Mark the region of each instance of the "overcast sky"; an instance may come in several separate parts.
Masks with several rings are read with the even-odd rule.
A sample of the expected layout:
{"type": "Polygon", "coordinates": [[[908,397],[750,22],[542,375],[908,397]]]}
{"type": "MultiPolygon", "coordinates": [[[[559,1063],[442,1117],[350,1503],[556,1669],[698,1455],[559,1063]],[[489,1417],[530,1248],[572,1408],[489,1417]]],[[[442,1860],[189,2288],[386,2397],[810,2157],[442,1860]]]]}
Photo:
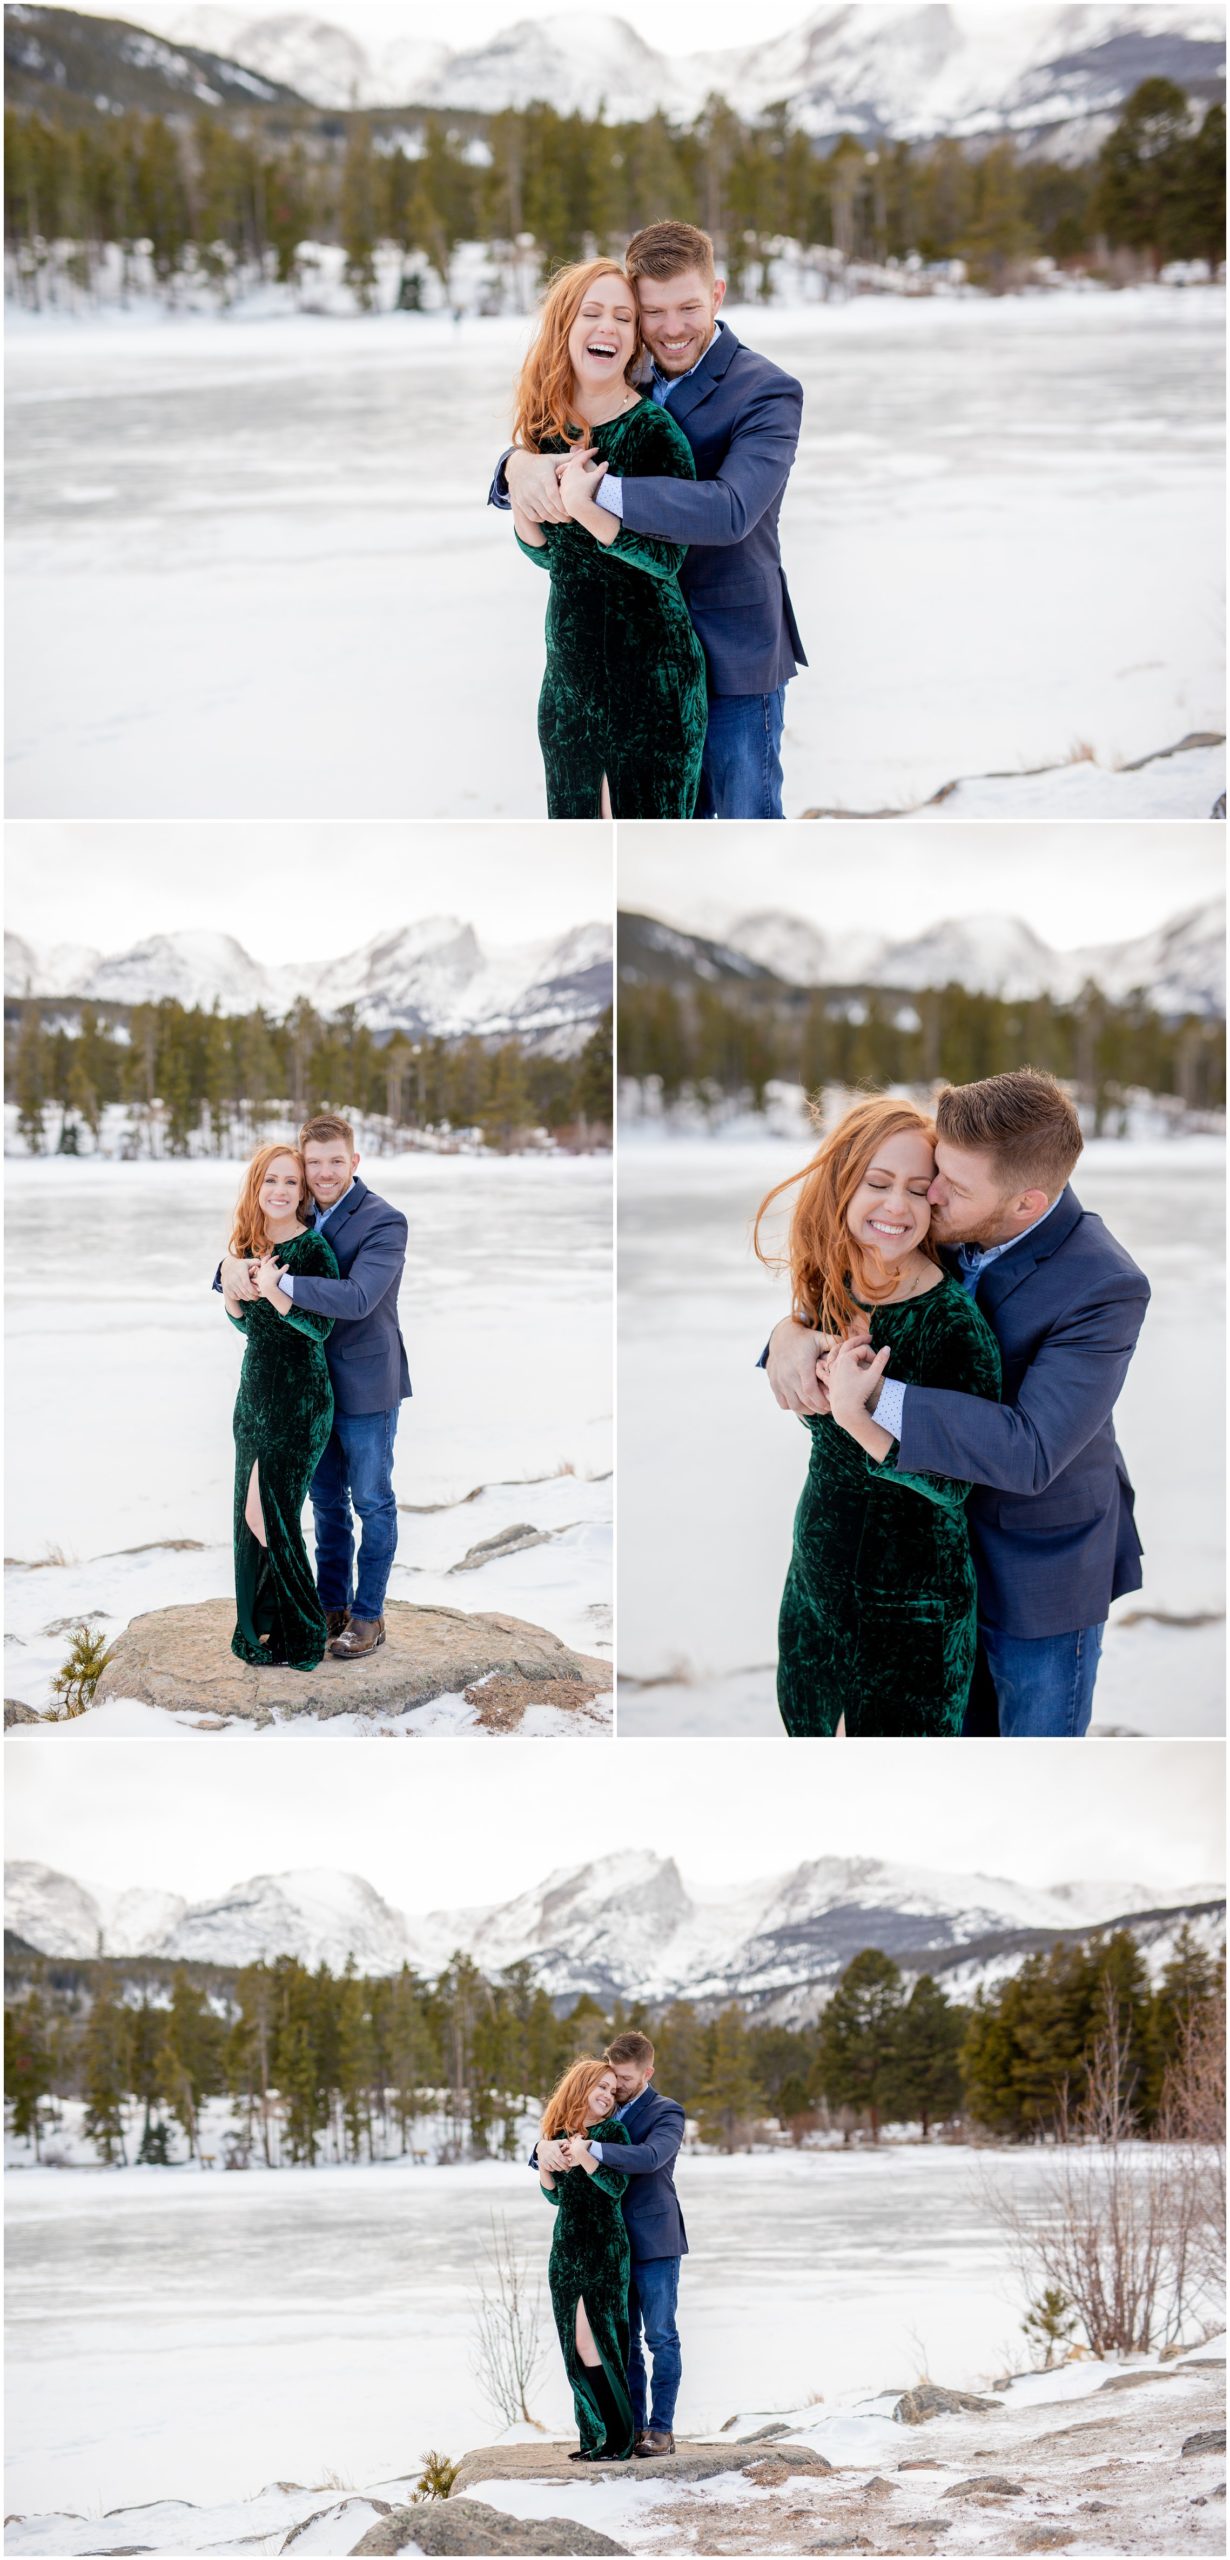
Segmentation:
{"type": "Polygon", "coordinates": [[[95,1883],[161,1885],[200,1899],[256,1873],[320,1866],[359,1872],[399,1909],[503,1901],[555,1868],[631,1846],[674,1855],[688,1880],[710,1891],[824,1855],[867,1855],[961,1874],[979,1870],[1036,1884],[1107,1878],[1182,1889],[1223,1876],[1224,1747],[1202,1742],[1093,1743],[1076,1755],[1056,1743],[1008,1756],[994,1742],[898,1742],[789,1753],[763,1741],[628,1741],[577,1753],[546,1742],[377,1748],[374,1742],[205,1743],[189,1736],[180,1744],[112,1740],[73,1752],[46,1738],[7,1746],[6,1854],[39,1861],[95,1883]]]}
{"type": "Polygon", "coordinates": [[[230,933],[260,962],[298,961],[356,949],[380,932],[443,912],[471,921],[485,944],[517,943],[556,935],[612,912],[611,829],[599,823],[304,824],[293,823],[10,823],[7,830],[8,926],[36,945],[81,941],[111,953],[151,934],[191,929],[230,933]]]}
{"type": "Polygon", "coordinates": [[[782,909],[832,931],[848,926],[900,939],[943,919],[988,912],[1020,917],[1056,949],[1130,938],[1224,889],[1224,853],[1218,829],[1183,825],[995,825],[823,824],[799,822],[769,829],[739,822],[707,830],[701,862],[690,831],[652,823],[620,827],[618,853],[619,903],[688,930],[719,935],[752,910],[782,909]]]}
{"type": "MultiPolygon", "coordinates": [[[[570,13],[559,8],[556,0],[451,0],[447,14],[414,22],[403,0],[321,0],[315,14],[325,23],[346,28],[370,49],[397,42],[412,32],[421,40],[436,40],[456,52],[479,46],[523,20],[535,21],[570,13]]],[[[765,41],[804,22],[814,11],[798,0],[773,0],[758,13],[755,25],[749,23],[747,0],[664,0],[614,0],[602,14],[623,18],[657,51],[676,54],[765,41]]],[[[187,17],[192,0],[126,0],[126,14],[136,23],[169,30],[187,17]]],[[[92,14],[115,15],[115,0],[74,0],[92,14]]],[[[275,6],[263,14],[271,16],[292,14],[275,6]]],[[[1041,5],[1043,0],[1025,0],[1025,6],[1041,5]]]]}

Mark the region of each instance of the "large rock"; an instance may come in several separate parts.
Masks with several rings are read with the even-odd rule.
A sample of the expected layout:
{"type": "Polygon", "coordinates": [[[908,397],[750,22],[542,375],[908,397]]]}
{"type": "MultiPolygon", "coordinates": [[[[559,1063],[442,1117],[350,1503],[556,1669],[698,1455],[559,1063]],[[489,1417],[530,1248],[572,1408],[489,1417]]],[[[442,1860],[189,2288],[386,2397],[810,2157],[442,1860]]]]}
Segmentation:
{"type": "Polygon", "coordinates": [[[749,2442],[742,2445],[682,2444],[676,2453],[617,2464],[578,2465],[568,2459],[572,2444],[497,2446],[468,2453],[459,2465],[453,2495],[460,2495],[473,2484],[503,2480],[529,2480],[557,2486],[617,2473],[632,2483],[665,2478],[677,2482],[699,2481],[738,2472],[756,2481],[771,2463],[778,2478],[764,2485],[777,2485],[791,2475],[828,2473],[833,2466],[810,2447],[775,2445],[770,2453],[762,2443],[749,2442]]]}
{"type": "Polygon", "coordinates": [[[892,2413],[894,2419],[902,2424],[921,2425],[939,2416],[964,2412],[983,2413],[1000,2405],[997,2401],[952,2390],[926,2381],[904,2394],[897,2402],[892,2413]]]}
{"type": "MultiPolygon", "coordinates": [[[[133,1620],[117,1641],[93,1697],[133,1699],[175,1711],[266,1720],[276,1711],[324,1716],[354,1712],[390,1716],[447,1694],[464,1693],[494,1674],[540,1702],[582,1710],[611,1686],[611,1665],[571,1650],[546,1630],[512,1617],[393,1602],[386,1609],[387,1643],[372,1655],[353,1662],[325,1659],[313,1672],[245,1665],[229,1651],[235,1612],[230,1600],[218,1599],[150,1612],[133,1620]]],[[[514,1729],[497,1689],[492,1698],[492,1730],[514,1729]]],[[[485,1700],[475,1699],[481,1726],[485,1700]]]]}
{"type": "Polygon", "coordinates": [[[1224,2428],[1214,2428],[1199,2431],[1191,2435],[1181,2444],[1181,2455],[1185,2457],[1224,2454],[1226,2450],[1226,2433],[1224,2428]]]}
{"type": "MultiPolygon", "coordinates": [[[[511,2517],[469,2497],[458,2498],[455,2492],[448,2498],[394,2509],[352,2546],[355,2554],[389,2555],[415,2551],[431,2555],[467,2554],[486,2555],[492,2560],[503,2554],[554,2554],[570,2560],[570,2555],[620,2555],[626,2548],[602,2533],[564,2518],[524,2519],[511,2517]]],[[[578,2467],[573,2465],[571,2476],[575,2484],[578,2467]]]]}

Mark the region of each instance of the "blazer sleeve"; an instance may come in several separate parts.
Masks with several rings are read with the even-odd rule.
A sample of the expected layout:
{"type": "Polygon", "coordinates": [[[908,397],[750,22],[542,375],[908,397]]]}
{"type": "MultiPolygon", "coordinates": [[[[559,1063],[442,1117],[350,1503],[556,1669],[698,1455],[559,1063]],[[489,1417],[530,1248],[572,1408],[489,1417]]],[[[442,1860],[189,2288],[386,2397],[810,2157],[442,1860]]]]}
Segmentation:
{"type": "Polygon", "coordinates": [[[369,1314],[390,1290],[398,1287],[404,1266],[408,1235],[406,1216],[390,1208],[360,1246],[347,1276],[334,1277],[295,1274],[294,1307],[339,1321],[355,1321],[369,1314]]]}
{"type": "Polygon", "coordinates": [[[985,1487],[1025,1496],[1040,1493],[1065,1470],[1109,1419],[1130,1365],[1149,1299],[1148,1284],[1137,1274],[1107,1283],[1094,1300],[1066,1310],[1043,1341],[1012,1402],[995,1406],[963,1393],[910,1385],[905,1396],[897,1468],[958,1476],[985,1487]]]}
{"type": "Polygon", "coordinates": [[[283,1319],[287,1326],[319,1341],[326,1340],[333,1330],[334,1317],[319,1311],[313,1311],[303,1303],[300,1293],[303,1282],[338,1281],[338,1266],[332,1248],[323,1236],[315,1234],[305,1242],[302,1259],[294,1274],[295,1297],[289,1312],[283,1319]]]}
{"type": "Polygon", "coordinates": [[[675,2102],[666,2102],[663,2114],[655,2124],[645,2141],[637,2144],[625,2135],[626,2147],[622,2160],[623,2171],[630,2175],[653,2173],[669,2166],[680,2150],[685,2129],[684,2109],[675,2102]]]}
{"type": "Polygon", "coordinates": [[[802,387],[783,373],[748,400],[739,417],[717,474],[684,487],[667,478],[627,477],[622,484],[623,524],[628,531],[703,546],[723,547],[741,543],[784,491],[797,451],[802,412],[802,387]]]}
{"type": "MultiPolygon", "coordinates": [[[[943,1381],[945,1391],[997,1403],[1001,1392],[1002,1370],[999,1347],[988,1324],[968,1300],[950,1306],[950,1320],[924,1354],[922,1386],[931,1378],[943,1381]]],[[[898,1449],[879,1461],[867,1456],[868,1469],[878,1480],[906,1488],[958,1517],[968,1501],[972,1482],[939,1473],[907,1469],[897,1463],[898,1449]]],[[[909,1395],[920,1391],[911,1381],[909,1395]]]]}
{"type": "Polygon", "coordinates": [[[664,409],[656,407],[636,421],[635,439],[619,472],[625,512],[616,540],[607,547],[608,556],[663,580],[674,580],[686,556],[687,542],[652,536],[629,525],[627,514],[627,491],[652,476],[653,485],[696,484],[696,463],[686,437],[664,409]]]}

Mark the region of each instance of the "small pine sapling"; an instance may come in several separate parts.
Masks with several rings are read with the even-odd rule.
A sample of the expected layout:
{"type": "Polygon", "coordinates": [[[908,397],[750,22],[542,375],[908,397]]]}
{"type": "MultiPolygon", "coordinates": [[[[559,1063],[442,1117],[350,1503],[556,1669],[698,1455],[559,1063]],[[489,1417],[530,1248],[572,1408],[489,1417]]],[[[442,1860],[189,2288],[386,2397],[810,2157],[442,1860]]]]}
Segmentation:
{"type": "Polygon", "coordinates": [[[111,1659],[114,1648],[108,1647],[101,1631],[82,1621],[75,1628],[69,1657],[52,1679],[53,1693],[64,1701],[62,1712],[67,1719],[83,1714],[91,1703],[99,1680],[111,1659]]]}

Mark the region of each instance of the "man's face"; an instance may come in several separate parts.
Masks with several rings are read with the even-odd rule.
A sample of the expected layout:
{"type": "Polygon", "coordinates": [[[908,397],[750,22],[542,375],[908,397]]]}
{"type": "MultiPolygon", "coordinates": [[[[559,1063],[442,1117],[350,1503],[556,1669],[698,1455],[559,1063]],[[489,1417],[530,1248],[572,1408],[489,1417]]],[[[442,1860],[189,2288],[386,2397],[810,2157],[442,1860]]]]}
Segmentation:
{"type": "Polygon", "coordinates": [[[338,1140],[308,1141],[303,1151],[307,1181],[314,1199],[322,1209],[336,1203],[349,1187],[360,1160],[357,1153],[352,1155],[344,1141],[338,1140]]]}
{"type": "Polygon", "coordinates": [[[648,2085],[652,2072],[652,2062],[645,2067],[630,2061],[622,2061],[612,2065],[620,2105],[626,2103],[648,2085]]]}
{"type": "Polygon", "coordinates": [[[1045,1190],[1005,1191],[991,1155],[984,1151],[956,1146],[940,1137],[935,1144],[936,1172],[927,1195],[932,1207],[931,1236],[938,1244],[978,1243],[984,1246],[1007,1242],[1041,1217],[1049,1203],[1045,1190]]]}
{"type": "Polygon", "coordinates": [[[637,295],[643,339],[663,375],[684,376],[699,362],[713,334],[714,323],[726,291],[724,279],[707,280],[696,268],[661,282],[643,276],[637,279],[637,295]]]}

